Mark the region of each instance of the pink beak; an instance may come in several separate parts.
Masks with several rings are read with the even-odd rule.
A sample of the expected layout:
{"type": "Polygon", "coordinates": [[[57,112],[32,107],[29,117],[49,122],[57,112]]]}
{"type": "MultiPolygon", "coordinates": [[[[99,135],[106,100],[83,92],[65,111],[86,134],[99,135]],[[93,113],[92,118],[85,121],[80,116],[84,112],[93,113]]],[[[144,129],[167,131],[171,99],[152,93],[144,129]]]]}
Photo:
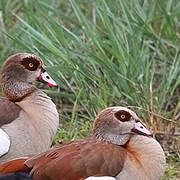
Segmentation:
{"type": "Polygon", "coordinates": [[[137,122],[134,124],[134,128],[133,126],[132,131],[138,134],[144,135],[147,136],[152,136],[152,134],[141,122],[137,122]]]}
{"type": "Polygon", "coordinates": [[[44,73],[40,73],[42,74],[40,75],[38,80],[44,83],[46,83],[50,86],[55,87],[57,86],[56,82],[54,81],[46,71],[42,72],[44,73]]]}

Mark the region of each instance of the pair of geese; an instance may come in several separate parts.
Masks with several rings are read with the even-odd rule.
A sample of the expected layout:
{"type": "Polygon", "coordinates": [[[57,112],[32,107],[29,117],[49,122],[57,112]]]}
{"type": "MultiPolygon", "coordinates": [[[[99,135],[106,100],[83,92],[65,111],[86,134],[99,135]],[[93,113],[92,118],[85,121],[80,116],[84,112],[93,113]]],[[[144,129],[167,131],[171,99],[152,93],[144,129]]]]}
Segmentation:
{"type": "Polygon", "coordinates": [[[55,105],[50,98],[46,94],[35,87],[31,83],[36,80],[49,84],[51,86],[56,86],[55,81],[46,73],[42,60],[38,57],[32,54],[26,53],[18,53],[8,58],[5,62],[2,68],[2,87],[5,97],[0,98],[0,179],[26,180],[24,179],[44,180],[107,180],[115,179],[120,180],[160,180],[164,174],[165,166],[165,155],[160,145],[152,136],[151,132],[147,129],[145,125],[141,123],[138,117],[134,112],[127,108],[118,106],[106,108],[99,113],[95,120],[92,136],[81,140],[57,147],[49,149],[59,126],[59,117],[55,105]]]}

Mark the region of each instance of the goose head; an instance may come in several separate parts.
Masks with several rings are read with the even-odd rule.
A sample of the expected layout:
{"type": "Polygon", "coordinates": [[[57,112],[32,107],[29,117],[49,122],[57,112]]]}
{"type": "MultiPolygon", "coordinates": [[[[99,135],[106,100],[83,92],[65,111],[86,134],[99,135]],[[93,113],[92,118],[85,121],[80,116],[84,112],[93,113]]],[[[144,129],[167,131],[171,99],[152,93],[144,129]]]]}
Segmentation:
{"type": "Polygon", "coordinates": [[[14,101],[18,101],[35,90],[36,89],[32,84],[33,81],[37,80],[47,84],[51,86],[58,86],[55,82],[48,74],[45,70],[44,67],[42,60],[37,56],[33,54],[27,53],[19,53],[11,56],[4,62],[2,69],[2,76],[1,80],[2,84],[2,88],[5,95],[8,99],[14,101]]]}
{"type": "Polygon", "coordinates": [[[126,107],[116,106],[117,107],[113,107],[107,108],[100,112],[97,117],[94,126],[93,133],[95,137],[101,140],[107,141],[118,145],[125,145],[132,135],[139,134],[146,136],[152,136],[152,134],[140,120],[136,113],[126,107]]]}

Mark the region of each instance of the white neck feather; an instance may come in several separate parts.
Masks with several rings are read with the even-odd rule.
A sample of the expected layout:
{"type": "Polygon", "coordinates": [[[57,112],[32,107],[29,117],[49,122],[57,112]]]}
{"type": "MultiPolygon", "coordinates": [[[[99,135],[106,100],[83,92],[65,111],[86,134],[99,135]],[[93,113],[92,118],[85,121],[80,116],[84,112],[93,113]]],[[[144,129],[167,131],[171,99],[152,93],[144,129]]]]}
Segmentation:
{"type": "Polygon", "coordinates": [[[122,145],[126,144],[130,137],[130,134],[121,135],[120,137],[120,135],[116,135],[110,132],[105,132],[107,133],[99,133],[96,135],[96,139],[97,138],[101,141],[107,141],[114,144],[118,145],[122,145]]]}
{"type": "Polygon", "coordinates": [[[124,165],[124,167],[122,171],[117,177],[117,179],[130,180],[130,179],[137,180],[160,180],[162,177],[164,173],[165,169],[165,162],[166,164],[165,156],[163,150],[158,142],[154,139],[153,138],[140,135],[133,135],[128,143],[126,147],[127,149],[127,159],[124,165]]]}

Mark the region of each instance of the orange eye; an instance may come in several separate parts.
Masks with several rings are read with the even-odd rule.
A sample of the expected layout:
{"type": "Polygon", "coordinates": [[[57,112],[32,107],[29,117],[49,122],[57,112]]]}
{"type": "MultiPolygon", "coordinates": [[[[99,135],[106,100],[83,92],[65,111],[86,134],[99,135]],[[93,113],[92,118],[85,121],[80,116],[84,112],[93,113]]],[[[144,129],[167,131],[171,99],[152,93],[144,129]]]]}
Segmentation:
{"type": "Polygon", "coordinates": [[[121,117],[121,119],[125,119],[127,117],[123,114],[119,117],[121,117]]]}
{"type": "Polygon", "coordinates": [[[33,68],[32,67],[35,65],[33,63],[29,63],[29,67],[33,68]]]}

